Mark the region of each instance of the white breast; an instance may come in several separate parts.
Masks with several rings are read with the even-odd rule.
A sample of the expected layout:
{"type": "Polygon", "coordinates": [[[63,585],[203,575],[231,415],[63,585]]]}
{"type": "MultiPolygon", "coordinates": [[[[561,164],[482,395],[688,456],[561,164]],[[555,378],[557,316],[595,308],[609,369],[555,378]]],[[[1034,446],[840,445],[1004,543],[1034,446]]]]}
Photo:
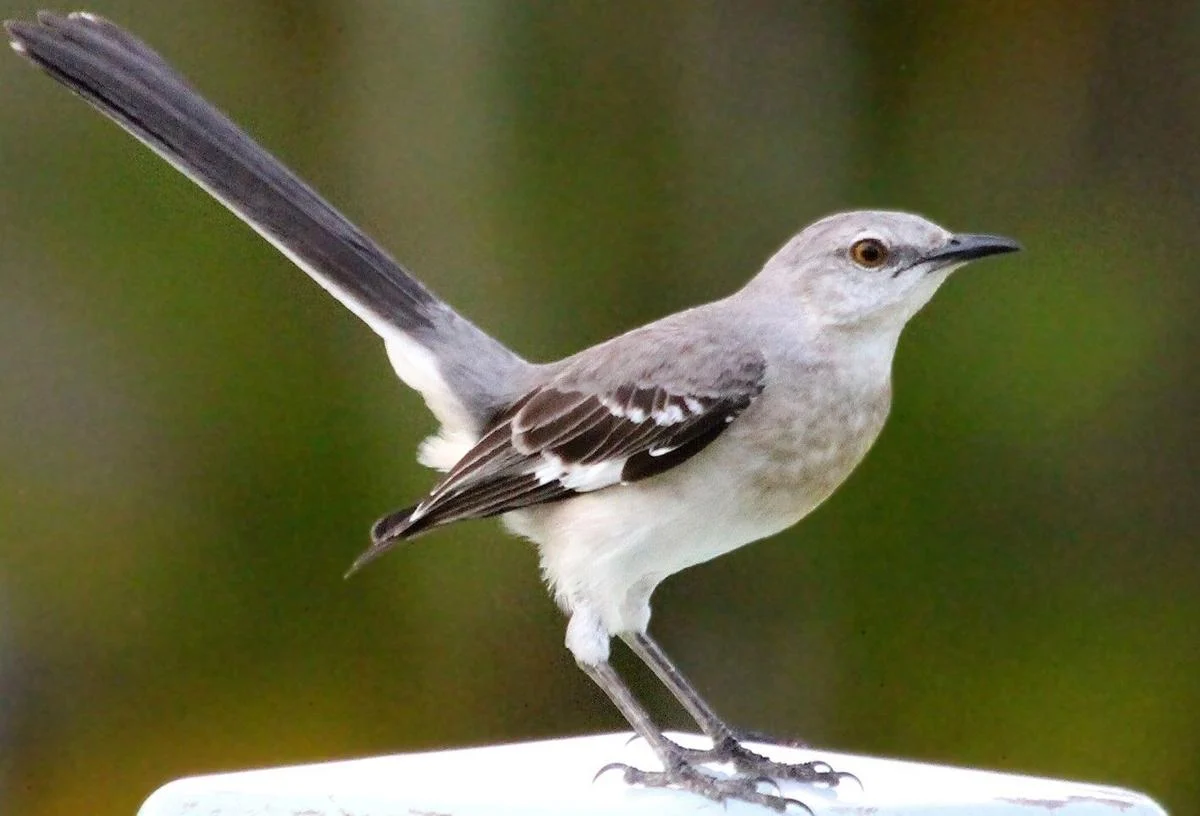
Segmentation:
{"type": "Polygon", "coordinates": [[[798,414],[794,395],[787,401],[761,399],[704,451],[677,468],[646,480],[506,515],[509,527],[539,544],[544,575],[560,605],[569,613],[587,609],[609,634],[643,629],[648,621],[650,595],[659,582],[674,573],[790,527],[817,506],[846,478],[877,436],[887,413],[886,389],[871,400],[855,399],[856,410],[849,413],[836,403],[811,404],[798,414]]]}

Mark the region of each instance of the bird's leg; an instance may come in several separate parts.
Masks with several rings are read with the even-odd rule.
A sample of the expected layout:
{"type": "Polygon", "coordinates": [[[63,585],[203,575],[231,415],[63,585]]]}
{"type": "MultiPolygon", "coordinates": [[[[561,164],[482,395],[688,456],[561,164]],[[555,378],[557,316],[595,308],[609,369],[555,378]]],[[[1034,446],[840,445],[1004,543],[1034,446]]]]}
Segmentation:
{"type": "Polygon", "coordinates": [[[739,735],[719,717],[711,707],[699,694],[691,683],[686,679],[661,648],[648,634],[630,633],[621,636],[628,646],[654,673],[667,688],[707,736],[712,740],[715,750],[728,743],[738,740],[739,735]]]}
{"type": "Polygon", "coordinates": [[[846,773],[834,771],[826,762],[792,763],[779,763],[746,748],[741,742],[748,740],[766,741],[797,747],[804,745],[795,741],[781,742],[761,735],[735,730],[722,720],[686,679],[657,643],[647,633],[629,633],[621,636],[627,645],[659,678],[712,742],[711,750],[684,749],[684,755],[693,762],[730,762],[740,772],[773,778],[818,783],[835,786],[846,773]]]}
{"type": "Polygon", "coordinates": [[[794,804],[811,812],[802,802],[777,795],[764,793],[758,789],[761,783],[770,782],[760,774],[742,774],[730,777],[718,777],[705,772],[688,756],[688,752],[665,737],[608,661],[591,664],[578,660],[579,667],[605,692],[636,732],[653,750],[663,766],[663,771],[645,771],[623,763],[610,763],[599,770],[597,777],[611,770],[620,770],[626,783],[650,787],[670,788],[696,793],[717,802],[736,800],[763,805],[779,812],[794,804]]]}

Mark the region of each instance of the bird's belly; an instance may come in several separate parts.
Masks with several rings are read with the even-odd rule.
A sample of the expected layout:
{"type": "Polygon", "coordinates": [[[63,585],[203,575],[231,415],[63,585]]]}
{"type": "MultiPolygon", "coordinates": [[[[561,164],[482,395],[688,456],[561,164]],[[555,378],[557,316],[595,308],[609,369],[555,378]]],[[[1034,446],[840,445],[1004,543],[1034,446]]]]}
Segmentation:
{"type": "Polygon", "coordinates": [[[670,575],[786,529],[804,517],[833,492],[859,462],[882,426],[883,414],[874,419],[846,422],[834,416],[835,429],[811,421],[800,429],[781,424],[769,439],[756,434],[738,434],[736,424],[685,465],[649,479],[577,496],[565,501],[511,513],[505,520],[511,528],[539,544],[544,576],[564,609],[571,612],[583,604],[596,611],[610,633],[643,628],[649,613],[648,600],[655,586],[670,575]]]}

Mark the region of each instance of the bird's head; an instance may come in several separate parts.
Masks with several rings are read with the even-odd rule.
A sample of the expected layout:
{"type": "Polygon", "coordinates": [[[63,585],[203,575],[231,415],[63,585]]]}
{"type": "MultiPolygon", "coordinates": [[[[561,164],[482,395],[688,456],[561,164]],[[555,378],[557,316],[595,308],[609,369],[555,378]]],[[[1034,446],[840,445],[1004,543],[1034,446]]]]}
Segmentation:
{"type": "Polygon", "coordinates": [[[1021,246],[1009,238],[989,234],[953,233],[915,214],[881,211],[860,211],[835,214],[817,221],[796,235],[769,262],[747,288],[780,299],[783,304],[799,305],[805,316],[820,325],[858,326],[900,329],[932,296],[953,270],[977,258],[1019,250],[1021,246]]]}

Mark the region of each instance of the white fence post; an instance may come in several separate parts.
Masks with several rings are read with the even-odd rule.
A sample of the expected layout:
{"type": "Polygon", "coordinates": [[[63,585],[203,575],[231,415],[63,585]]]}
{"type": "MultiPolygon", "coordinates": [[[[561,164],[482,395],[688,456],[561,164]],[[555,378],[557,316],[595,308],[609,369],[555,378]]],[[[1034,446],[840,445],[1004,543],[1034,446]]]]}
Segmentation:
{"type": "MultiPolygon", "coordinates": [[[[682,792],[631,788],[614,772],[592,780],[599,767],[616,760],[654,769],[654,758],[643,743],[631,742],[629,734],[614,734],[384,757],[184,778],[163,786],[145,802],[138,816],[449,816],[575,816],[580,813],[631,816],[734,816],[771,814],[766,808],[733,801],[724,805],[682,792]]],[[[818,816],[1165,816],[1165,811],[1146,796],[1119,788],[811,750],[759,745],[756,749],[782,761],[827,760],[834,768],[856,774],[862,784],[847,779],[834,791],[793,783],[780,784],[782,794],[802,801],[818,816]]],[[[704,744],[688,735],[671,735],[683,743],[704,744]]]]}

